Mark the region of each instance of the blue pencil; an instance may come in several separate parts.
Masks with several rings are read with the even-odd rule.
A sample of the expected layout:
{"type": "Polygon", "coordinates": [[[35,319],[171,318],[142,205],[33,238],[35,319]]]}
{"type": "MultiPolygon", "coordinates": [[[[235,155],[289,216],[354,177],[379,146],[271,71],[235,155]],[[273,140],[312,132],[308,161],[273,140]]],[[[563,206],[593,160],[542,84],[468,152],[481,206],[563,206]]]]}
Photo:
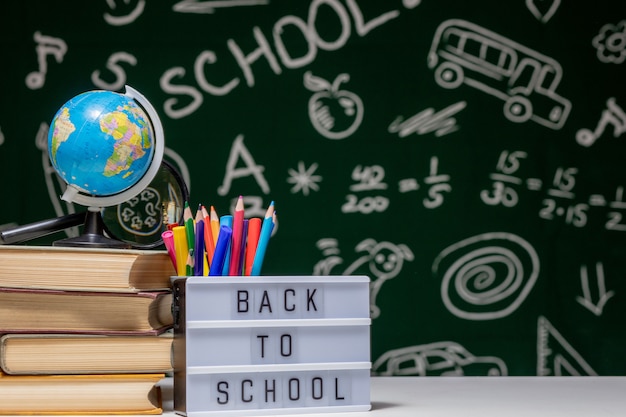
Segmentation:
{"type": "Polygon", "coordinates": [[[228,226],[221,226],[217,241],[213,259],[209,272],[209,276],[221,276],[225,262],[227,251],[230,244],[232,233],[232,229],[228,226]]]}
{"type": "MultiPolygon", "coordinates": [[[[231,254],[232,238],[232,233],[231,235],[231,239],[229,239],[228,248],[227,246],[225,257],[222,274],[226,276],[229,275],[229,271],[231,254]]],[[[233,224],[233,215],[224,215],[220,217],[220,226],[228,226],[232,232],[233,224]]]]}
{"type": "Polygon", "coordinates": [[[250,275],[252,276],[256,276],[260,275],[265,254],[274,225],[273,216],[274,218],[274,203],[273,200],[268,208],[262,225],[258,243],[250,275]]]}

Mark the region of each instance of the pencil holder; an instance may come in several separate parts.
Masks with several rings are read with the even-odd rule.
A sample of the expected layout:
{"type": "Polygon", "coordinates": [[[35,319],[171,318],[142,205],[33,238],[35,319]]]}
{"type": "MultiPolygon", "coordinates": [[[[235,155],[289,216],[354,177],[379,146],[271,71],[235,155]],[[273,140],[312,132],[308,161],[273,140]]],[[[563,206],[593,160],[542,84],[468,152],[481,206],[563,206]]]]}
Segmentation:
{"type": "Polygon", "coordinates": [[[174,409],[176,413],[193,417],[218,415],[241,416],[366,411],[370,409],[370,349],[369,278],[365,276],[265,276],[261,277],[173,277],[174,306],[174,409]]]}

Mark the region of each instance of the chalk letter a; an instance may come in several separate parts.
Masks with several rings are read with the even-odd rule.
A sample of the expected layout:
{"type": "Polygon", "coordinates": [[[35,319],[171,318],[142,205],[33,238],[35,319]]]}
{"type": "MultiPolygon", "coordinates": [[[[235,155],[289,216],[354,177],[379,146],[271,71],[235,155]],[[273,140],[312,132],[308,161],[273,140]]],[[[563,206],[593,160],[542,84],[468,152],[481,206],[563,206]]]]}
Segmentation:
{"type": "Polygon", "coordinates": [[[256,164],[252,156],[248,150],[243,144],[243,135],[238,135],[233,143],[227,163],[225,176],[222,184],[217,191],[219,195],[224,196],[229,192],[233,179],[253,175],[261,189],[266,194],[270,193],[270,188],[266,180],[263,175],[264,167],[256,164]],[[236,168],[239,157],[245,163],[246,167],[236,168]]]}

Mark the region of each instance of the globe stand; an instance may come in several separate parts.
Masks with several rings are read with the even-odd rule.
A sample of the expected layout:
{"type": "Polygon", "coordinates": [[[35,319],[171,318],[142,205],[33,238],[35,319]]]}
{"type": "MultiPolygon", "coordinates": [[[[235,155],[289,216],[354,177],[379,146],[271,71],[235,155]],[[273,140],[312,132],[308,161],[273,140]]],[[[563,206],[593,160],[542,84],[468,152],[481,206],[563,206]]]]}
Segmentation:
{"type": "Polygon", "coordinates": [[[99,208],[93,207],[89,207],[85,219],[83,233],[79,236],[60,240],[53,242],[53,246],[61,246],[74,247],[128,249],[132,246],[128,243],[120,240],[109,238],[104,235],[104,223],[99,208]]]}

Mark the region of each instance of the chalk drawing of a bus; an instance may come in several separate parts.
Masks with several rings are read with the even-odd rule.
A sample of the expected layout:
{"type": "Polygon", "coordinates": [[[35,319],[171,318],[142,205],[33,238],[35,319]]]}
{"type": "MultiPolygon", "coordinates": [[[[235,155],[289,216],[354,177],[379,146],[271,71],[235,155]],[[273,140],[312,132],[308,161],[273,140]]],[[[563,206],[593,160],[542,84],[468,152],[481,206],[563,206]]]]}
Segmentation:
{"type": "Polygon", "coordinates": [[[530,120],[549,128],[557,130],[563,126],[569,114],[571,107],[570,101],[558,95],[555,91],[562,77],[561,65],[553,59],[470,22],[452,18],[442,23],[436,31],[428,58],[428,67],[433,69],[436,82],[444,88],[453,89],[465,84],[504,101],[504,114],[512,122],[521,123],[530,120]]]}

